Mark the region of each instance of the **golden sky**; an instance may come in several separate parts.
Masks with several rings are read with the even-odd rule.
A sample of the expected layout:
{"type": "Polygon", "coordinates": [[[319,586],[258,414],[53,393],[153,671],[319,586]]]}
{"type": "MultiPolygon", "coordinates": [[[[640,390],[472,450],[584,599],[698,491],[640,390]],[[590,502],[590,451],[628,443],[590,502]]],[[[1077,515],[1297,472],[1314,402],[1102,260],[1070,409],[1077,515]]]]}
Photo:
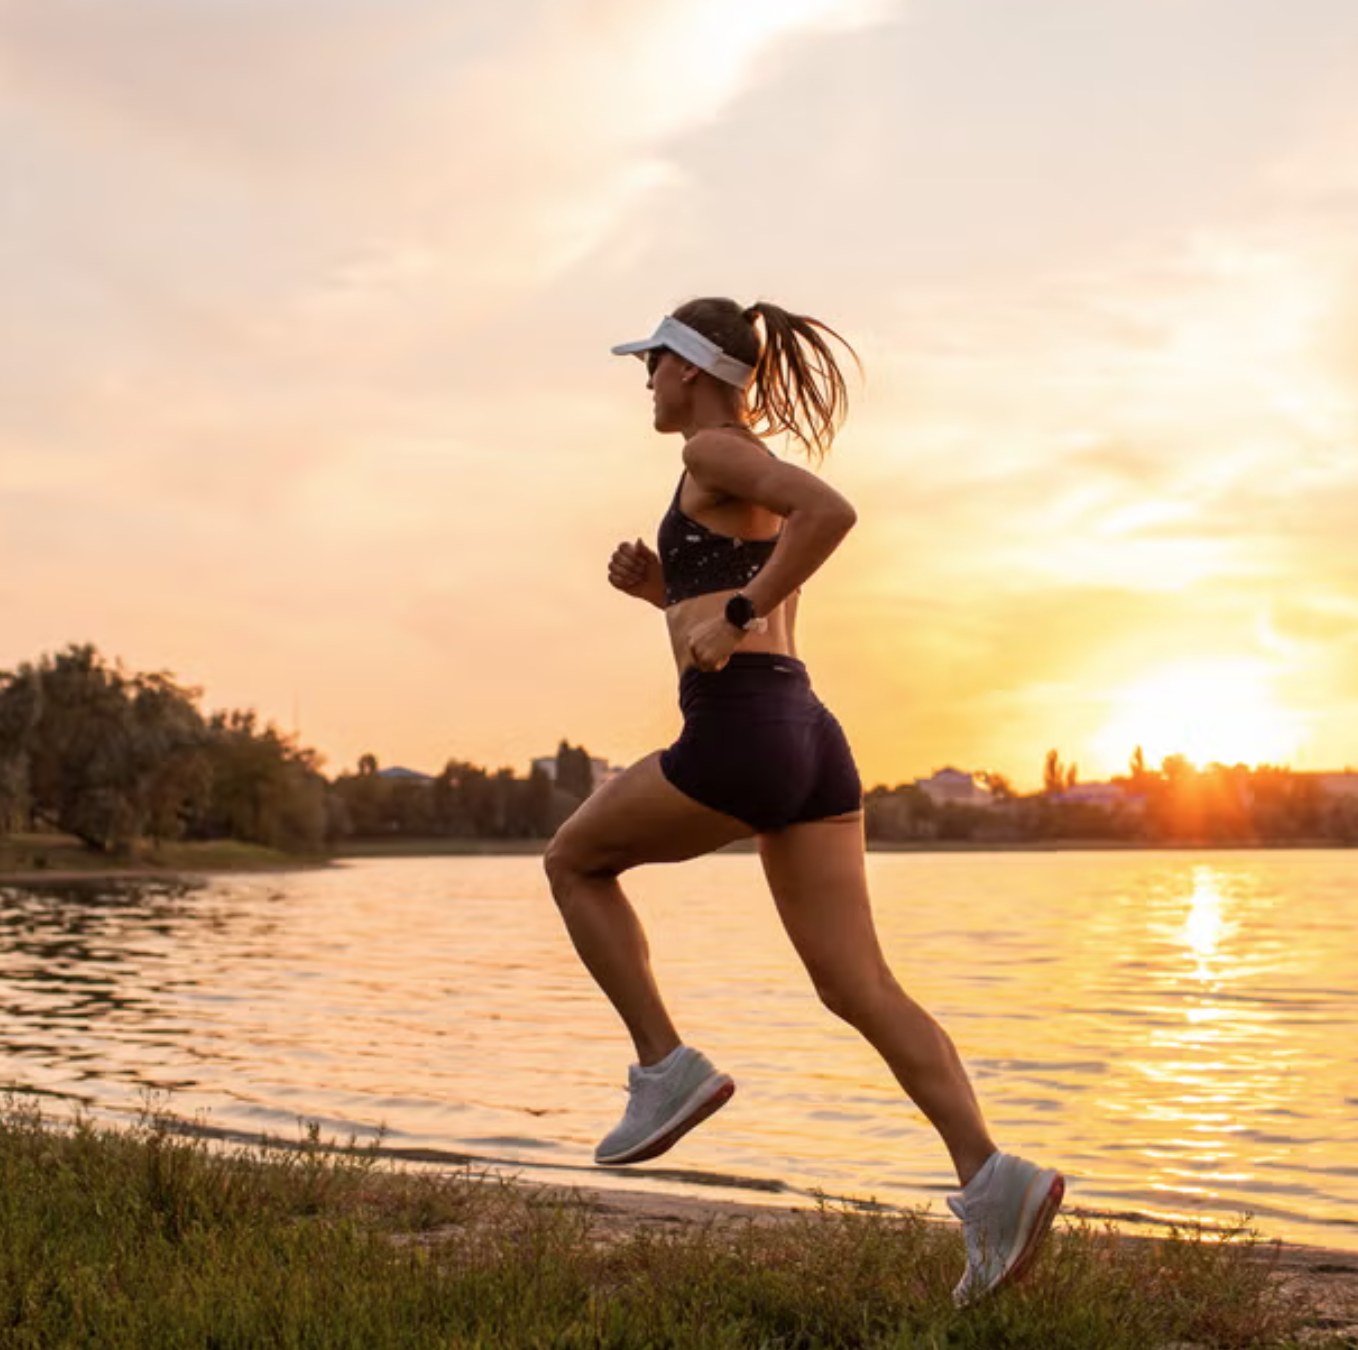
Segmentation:
{"type": "Polygon", "coordinates": [[[607,587],[605,561],[618,539],[652,534],[679,473],[679,441],[653,434],[642,368],[607,351],[695,293],[769,299],[829,320],[857,344],[868,374],[825,475],[859,507],[860,526],[806,592],[800,637],[817,685],[851,733],[867,783],[898,782],[952,764],[1036,784],[1051,746],[1090,779],[1123,769],[1132,751],[1332,769],[1358,762],[1358,9],[1350,0],[627,0],[0,0],[0,669],[77,640],[204,689],[204,707],[254,707],[320,750],[335,773],[365,754],[435,772],[451,756],[520,771],[564,737],[621,764],[668,740],[679,723],[662,617],[607,587]]]}

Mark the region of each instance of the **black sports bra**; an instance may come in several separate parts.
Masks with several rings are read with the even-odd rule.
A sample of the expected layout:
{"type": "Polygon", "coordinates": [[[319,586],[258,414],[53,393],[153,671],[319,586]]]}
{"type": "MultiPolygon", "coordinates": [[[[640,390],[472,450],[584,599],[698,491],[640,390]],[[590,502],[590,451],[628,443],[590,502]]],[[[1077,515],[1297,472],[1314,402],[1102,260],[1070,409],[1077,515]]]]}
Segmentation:
{"type": "Polygon", "coordinates": [[[723,590],[737,590],[750,583],[769,560],[779,536],[761,540],[747,540],[717,533],[686,515],[678,506],[686,472],[681,477],[672,502],[659,527],[658,542],[667,607],[696,596],[723,590]]]}

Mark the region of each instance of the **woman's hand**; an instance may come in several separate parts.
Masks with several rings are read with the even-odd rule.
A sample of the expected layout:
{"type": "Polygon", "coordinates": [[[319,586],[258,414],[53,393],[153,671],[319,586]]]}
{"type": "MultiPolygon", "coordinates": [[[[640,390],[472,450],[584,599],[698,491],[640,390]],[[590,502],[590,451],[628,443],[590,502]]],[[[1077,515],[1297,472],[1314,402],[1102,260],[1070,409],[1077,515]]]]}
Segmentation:
{"type": "Polygon", "coordinates": [[[688,640],[689,654],[693,663],[700,671],[716,671],[723,668],[742,641],[745,634],[726,620],[724,616],[719,615],[697,625],[690,634],[688,640]]]}
{"type": "Polygon", "coordinates": [[[633,542],[620,543],[611,556],[608,568],[608,580],[613,586],[628,595],[645,600],[661,609],[665,605],[663,576],[659,557],[639,538],[633,542]]]}

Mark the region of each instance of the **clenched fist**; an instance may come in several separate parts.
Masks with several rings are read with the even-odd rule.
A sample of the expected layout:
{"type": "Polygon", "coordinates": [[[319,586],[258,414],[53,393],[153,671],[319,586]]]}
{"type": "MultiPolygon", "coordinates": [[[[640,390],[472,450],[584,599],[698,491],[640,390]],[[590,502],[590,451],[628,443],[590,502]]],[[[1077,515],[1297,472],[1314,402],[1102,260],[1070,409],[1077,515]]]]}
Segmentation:
{"type": "Polygon", "coordinates": [[[609,561],[608,580],[613,586],[628,595],[648,601],[660,608],[664,607],[664,587],[660,559],[639,537],[635,542],[623,542],[616,547],[609,561]]]}
{"type": "Polygon", "coordinates": [[[745,637],[745,633],[728,622],[721,614],[697,625],[688,636],[688,647],[689,657],[693,665],[703,671],[718,671],[724,668],[745,637]]]}

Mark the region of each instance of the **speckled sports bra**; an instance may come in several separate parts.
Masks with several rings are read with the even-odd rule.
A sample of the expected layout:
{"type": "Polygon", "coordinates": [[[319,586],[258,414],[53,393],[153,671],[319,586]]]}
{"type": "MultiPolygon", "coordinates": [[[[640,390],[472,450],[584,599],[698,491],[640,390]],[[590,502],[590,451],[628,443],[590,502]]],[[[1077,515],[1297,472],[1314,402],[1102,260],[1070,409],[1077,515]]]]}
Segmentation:
{"type": "Polygon", "coordinates": [[[686,515],[678,506],[686,473],[681,477],[670,506],[659,527],[658,542],[667,607],[696,596],[724,590],[737,590],[750,583],[769,560],[780,536],[759,540],[748,540],[717,533],[686,515]]]}

